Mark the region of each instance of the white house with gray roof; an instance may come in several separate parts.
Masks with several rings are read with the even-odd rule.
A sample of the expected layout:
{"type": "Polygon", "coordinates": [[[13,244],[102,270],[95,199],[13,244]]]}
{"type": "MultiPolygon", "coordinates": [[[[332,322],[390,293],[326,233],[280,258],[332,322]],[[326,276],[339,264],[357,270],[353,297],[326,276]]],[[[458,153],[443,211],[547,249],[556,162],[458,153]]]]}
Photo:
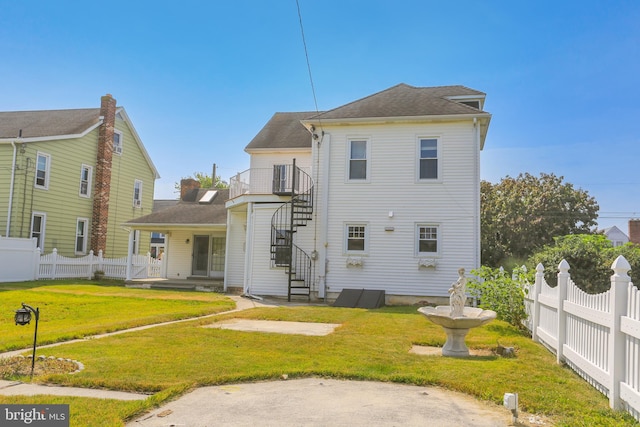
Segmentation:
{"type": "Polygon", "coordinates": [[[384,290],[388,303],[434,297],[446,297],[460,267],[469,270],[480,267],[480,152],[484,145],[491,115],[484,111],[485,93],[462,86],[418,87],[400,84],[383,91],[326,112],[276,113],[244,150],[251,156],[250,169],[231,178],[227,207],[225,289],[240,288],[247,294],[314,298],[335,297],[344,289],[384,290]]]}

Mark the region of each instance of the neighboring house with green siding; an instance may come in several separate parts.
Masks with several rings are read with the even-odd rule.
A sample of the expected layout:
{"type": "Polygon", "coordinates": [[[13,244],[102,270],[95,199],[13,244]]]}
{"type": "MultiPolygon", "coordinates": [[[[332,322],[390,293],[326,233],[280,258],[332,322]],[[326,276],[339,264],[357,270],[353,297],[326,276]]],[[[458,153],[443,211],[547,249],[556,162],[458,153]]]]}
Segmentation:
{"type": "MultiPolygon", "coordinates": [[[[0,112],[0,234],[9,237],[36,238],[42,253],[50,253],[55,247],[64,256],[85,256],[91,249],[97,254],[101,249],[105,257],[126,257],[130,232],[121,226],[130,219],[151,213],[155,179],[160,177],[124,108],[116,106],[116,100],[110,95],[102,96],[100,108],[34,111],[0,112]]],[[[134,242],[134,252],[147,253],[151,235],[137,232],[134,242]]]]}

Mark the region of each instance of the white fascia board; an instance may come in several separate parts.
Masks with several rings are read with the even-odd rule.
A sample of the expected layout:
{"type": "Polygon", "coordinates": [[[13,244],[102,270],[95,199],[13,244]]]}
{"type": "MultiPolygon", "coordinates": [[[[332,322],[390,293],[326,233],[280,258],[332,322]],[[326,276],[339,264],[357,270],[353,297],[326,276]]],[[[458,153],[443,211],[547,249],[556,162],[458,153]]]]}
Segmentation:
{"type": "Polygon", "coordinates": [[[292,152],[297,153],[311,153],[311,146],[307,148],[305,147],[286,148],[288,147],[270,148],[245,149],[244,151],[249,154],[269,154],[288,153],[292,152]]]}
{"type": "Polygon", "coordinates": [[[124,107],[117,107],[116,111],[116,115],[121,114],[129,127],[145,158],[153,172],[156,180],[157,179],[161,178],[145,147],[140,138],[138,133],[129,117],[125,111],[124,107]]]}
{"type": "Polygon", "coordinates": [[[383,117],[346,118],[336,119],[308,119],[300,121],[304,125],[340,125],[363,124],[407,123],[416,122],[461,121],[471,120],[475,118],[488,121],[492,118],[490,113],[482,112],[482,113],[439,115],[415,116],[383,117]]]}

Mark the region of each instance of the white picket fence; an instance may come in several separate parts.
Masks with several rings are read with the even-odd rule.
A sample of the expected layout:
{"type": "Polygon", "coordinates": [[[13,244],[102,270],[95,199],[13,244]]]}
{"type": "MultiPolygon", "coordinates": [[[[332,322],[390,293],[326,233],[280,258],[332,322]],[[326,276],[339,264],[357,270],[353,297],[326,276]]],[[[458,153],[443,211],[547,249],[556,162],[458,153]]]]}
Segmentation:
{"type": "Polygon", "coordinates": [[[565,363],[597,389],[608,397],[611,408],[627,411],[640,421],[640,291],[633,285],[628,274],[630,266],[625,257],[619,256],[612,265],[611,288],[606,292],[595,295],[588,294],[577,287],[570,277],[568,263],[564,260],[559,264],[558,285],[552,289],[544,278],[544,268],[540,263],[537,267],[534,285],[525,285],[526,294],[525,305],[529,314],[527,325],[534,341],[540,342],[556,354],[558,363],[565,363]]]}
{"type": "MultiPolygon", "coordinates": [[[[116,279],[126,279],[127,265],[127,257],[117,258],[104,258],[101,250],[96,257],[92,250],[87,256],[76,258],[66,257],[58,254],[55,248],[52,253],[40,256],[37,269],[38,275],[35,279],[93,278],[97,270],[104,272],[104,277],[116,279]]],[[[133,279],[161,277],[162,261],[152,257],[148,252],[147,255],[133,255],[131,267],[131,278],[133,279]]]]}

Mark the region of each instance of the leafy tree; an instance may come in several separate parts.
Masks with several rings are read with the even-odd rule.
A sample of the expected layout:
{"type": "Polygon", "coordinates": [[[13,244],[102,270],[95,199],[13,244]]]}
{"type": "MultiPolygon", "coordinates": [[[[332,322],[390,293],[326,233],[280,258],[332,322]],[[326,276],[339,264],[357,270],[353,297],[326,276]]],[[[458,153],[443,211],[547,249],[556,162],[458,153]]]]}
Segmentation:
{"type": "Polygon", "coordinates": [[[470,279],[467,286],[472,297],[478,298],[479,303],[479,307],[495,311],[499,319],[506,321],[512,325],[522,330],[526,329],[523,322],[527,317],[524,302],[524,288],[521,284],[531,282],[533,276],[523,268],[515,268],[510,276],[503,268],[494,268],[483,266],[479,269],[470,272],[477,277],[470,279]]]}
{"type": "MultiPolygon", "coordinates": [[[[215,186],[212,186],[212,176],[202,172],[194,172],[192,176],[188,177],[184,177],[181,179],[194,179],[200,183],[201,188],[211,188],[213,187],[221,189],[224,188],[228,188],[228,183],[222,180],[220,176],[216,175],[215,180],[215,186]]],[[[175,182],[174,187],[179,193],[180,189],[180,182],[175,182]]]]}
{"type": "Polygon", "coordinates": [[[557,266],[564,258],[568,263],[570,267],[569,272],[574,283],[585,292],[592,293],[602,293],[610,288],[611,265],[619,255],[623,255],[632,266],[631,276],[635,272],[640,272],[640,246],[629,243],[623,246],[613,247],[610,241],[602,234],[595,235],[568,235],[555,238],[555,244],[546,246],[534,254],[529,260],[528,264],[534,267],[540,262],[545,268],[545,279],[550,286],[557,286],[557,266]]]}
{"type": "Polygon", "coordinates": [[[591,233],[591,228],[595,227],[599,207],[595,199],[583,190],[574,188],[572,184],[563,182],[563,178],[552,174],[541,174],[538,178],[526,172],[515,178],[508,176],[495,185],[483,180],[481,184],[481,224],[482,264],[497,267],[508,257],[526,259],[536,250],[553,243],[553,237],[571,234],[582,234],[591,233]]]}

